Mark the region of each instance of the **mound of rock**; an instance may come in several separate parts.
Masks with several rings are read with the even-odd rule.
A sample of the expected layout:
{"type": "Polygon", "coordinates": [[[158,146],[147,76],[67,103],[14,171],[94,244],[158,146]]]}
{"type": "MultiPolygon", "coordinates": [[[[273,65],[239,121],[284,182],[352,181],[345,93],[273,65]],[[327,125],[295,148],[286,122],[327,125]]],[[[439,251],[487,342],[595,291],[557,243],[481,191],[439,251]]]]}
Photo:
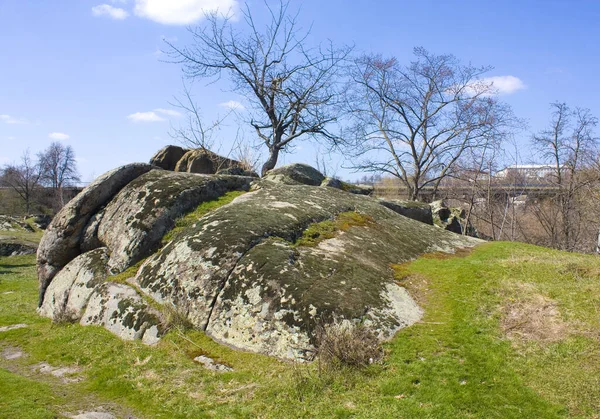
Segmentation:
{"type": "Polygon", "coordinates": [[[392,266],[413,259],[426,252],[453,252],[456,248],[476,245],[478,240],[460,236],[404,216],[398,208],[388,208],[376,199],[349,193],[341,189],[320,187],[325,177],[310,166],[299,165],[269,172],[265,180],[235,175],[205,175],[143,168],[136,174],[115,183],[114,178],[123,168],[103,176],[65,207],[50,225],[38,252],[41,298],[40,313],[48,317],[101,325],[125,339],[139,339],[154,344],[169,327],[168,319],[175,317],[206,333],[217,341],[236,348],[289,359],[311,359],[315,348],[315,328],[333,322],[362,322],[383,340],[392,337],[396,331],[417,321],[423,313],[405,289],[395,281],[392,266]],[[235,190],[248,191],[224,206],[213,205],[208,213],[193,211],[200,205],[235,190]],[[165,234],[175,226],[175,220],[186,214],[187,224],[165,239],[165,234]]]}
{"type": "Polygon", "coordinates": [[[156,153],[150,160],[150,164],[166,170],[180,172],[206,174],[223,174],[258,177],[256,173],[243,169],[242,164],[238,161],[221,156],[207,149],[202,148],[194,149],[188,149],[172,145],[168,145],[156,153]]]}
{"type": "Polygon", "coordinates": [[[466,214],[464,209],[456,207],[448,207],[443,200],[433,201],[430,205],[434,224],[435,225],[449,231],[459,234],[465,234],[472,237],[478,237],[478,234],[476,230],[466,219],[466,214]]]}

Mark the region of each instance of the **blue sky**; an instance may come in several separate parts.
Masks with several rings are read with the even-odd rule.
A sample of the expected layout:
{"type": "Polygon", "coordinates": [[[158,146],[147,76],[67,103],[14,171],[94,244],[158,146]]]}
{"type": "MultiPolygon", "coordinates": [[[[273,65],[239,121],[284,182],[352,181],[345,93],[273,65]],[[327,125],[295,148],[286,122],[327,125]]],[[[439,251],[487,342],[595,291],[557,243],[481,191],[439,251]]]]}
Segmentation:
{"type": "MultiPolygon", "coordinates": [[[[114,167],[133,161],[147,161],[156,150],[174,141],[168,135],[171,124],[178,125],[181,120],[170,103],[181,90],[181,70],[177,65],[162,62],[165,37],[180,46],[190,42],[185,25],[203,25],[203,11],[217,8],[239,8],[240,2],[231,0],[0,0],[0,49],[3,53],[0,68],[0,165],[18,160],[25,148],[35,153],[57,140],[72,145],[77,155],[83,180],[87,181],[114,167]]],[[[299,19],[304,27],[312,25],[311,42],[330,40],[338,44],[355,43],[357,52],[373,52],[397,57],[400,62],[410,62],[413,47],[422,46],[435,53],[452,53],[464,62],[495,67],[488,75],[497,77],[503,100],[511,105],[516,115],[529,121],[529,130],[518,135],[523,153],[531,132],[541,130],[548,121],[550,101],[565,101],[571,105],[590,108],[595,116],[600,116],[598,73],[600,68],[600,1],[442,1],[292,0],[292,8],[301,7],[299,19]]],[[[194,83],[194,95],[208,121],[227,112],[224,103],[242,100],[225,82],[209,85],[201,81],[194,83]]],[[[315,145],[305,141],[294,154],[281,158],[280,163],[299,161],[315,164],[315,145]]],[[[351,178],[358,176],[345,169],[337,157],[331,162],[340,177],[351,178]]],[[[266,10],[263,1],[253,0],[247,3],[256,16],[264,16],[266,10]]],[[[233,135],[231,118],[223,133],[224,149],[233,135]]],[[[253,140],[250,131],[246,139],[253,140]]]]}

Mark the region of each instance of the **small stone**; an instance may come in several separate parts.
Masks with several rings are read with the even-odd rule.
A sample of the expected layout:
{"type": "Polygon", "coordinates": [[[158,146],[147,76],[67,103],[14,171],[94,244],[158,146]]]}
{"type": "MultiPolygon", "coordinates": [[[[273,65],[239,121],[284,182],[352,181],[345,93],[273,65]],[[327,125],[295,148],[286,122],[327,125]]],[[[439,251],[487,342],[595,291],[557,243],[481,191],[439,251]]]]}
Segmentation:
{"type": "Polygon", "coordinates": [[[194,361],[199,363],[203,365],[205,368],[213,371],[222,372],[229,372],[234,370],[232,368],[222,364],[215,363],[213,359],[202,355],[195,358],[194,357],[194,361]]]}
{"type": "Polygon", "coordinates": [[[12,330],[24,328],[28,327],[28,325],[26,324],[16,324],[12,325],[4,326],[0,327],[0,332],[4,332],[12,330]]]}

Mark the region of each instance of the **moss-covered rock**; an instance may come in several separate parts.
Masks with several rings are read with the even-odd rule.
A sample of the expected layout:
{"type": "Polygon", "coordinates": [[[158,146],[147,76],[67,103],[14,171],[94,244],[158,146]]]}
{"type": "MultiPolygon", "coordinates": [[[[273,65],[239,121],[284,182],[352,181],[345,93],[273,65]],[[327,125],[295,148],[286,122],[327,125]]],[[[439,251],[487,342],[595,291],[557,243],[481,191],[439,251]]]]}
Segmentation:
{"type": "Polygon", "coordinates": [[[44,233],[40,242],[37,253],[37,268],[40,285],[40,295],[39,306],[42,302],[46,288],[54,276],[69,262],[82,252],[80,248],[82,233],[91,217],[104,205],[108,202],[129,182],[152,169],[152,165],[140,163],[134,163],[117,168],[99,177],[74,198],[65,205],[54,218],[44,233]]]}
{"type": "Polygon", "coordinates": [[[397,329],[413,322],[419,317],[420,311],[405,291],[395,284],[390,266],[432,251],[453,251],[456,247],[472,245],[476,242],[401,216],[368,197],[353,195],[335,189],[273,184],[242,196],[202,218],[187,232],[163,248],[143,264],[136,277],[140,289],[156,301],[181,307],[190,322],[217,340],[232,346],[286,358],[310,358],[315,327],[318,322],[344,319],[369,322],[382,338],[390,337],[397,329]],[[304,240],[306,231],[316,231],[315,224],[331,222],[335,227],[347,212],[359,214],[364,223],[342,222],[345,227],[328,229],[325,239],[307,245],[296,245],[304,240]]]}
{"type": "Polygon", "coordinates": [[[53,278],[46,291],[44,301],[37,311],[42,315],[57,320],[65,320],[78,321],[82,316],[91,295],[97,286],[102,285],[108,276],[108,269],[107,265],[109,257],[107,248],[103,247],[82,254],[71,261],[53,278]]]}
{"type": "Polygon", "coordinates": [[[105,208],[97,229],[97,236],[100,242],[111,250],[109,266],[112,272],[118,273],[150,254],[159,247],[163,235],[173,228],[177,218],[195,208],[198,204],[217,198],[231,190],[248,190],[253,178],[234,176],[212,176],[156,170],[152,170],[131,182],[117,194],[105,208]]]}
{"type": "Polygon", "coordinates": [[[287,165],[269,171],[264,178],[264,180],[277,183],[281,183],[291,185],[303,185],[320,186],[325,179],[325,176],[309,165],[297,163],[287,165]]]}
{"type": "Polygon", "coordinates": [[[172,308],[178,319],[207,333],[216,340],[234,347],[288,359],[311,359],[314,350],[316,327],[332,322],[361,323],[382,339],[390,338],[399,328],[415,323],[422,313],[406,290],[396,283],[392,267],[428,252],[437,251],[453,252],[457,247],[471,246],[479,242],[403,216],[370,197],[352,194],[342,189],[320,187],[323,175],[303,165],[294,165],[293,170],[274,174],[275,178],[255,182],[253,177],[180,173],[156,169],[142,174],[124,185],[117,194],[102,205],[94,204],[75,243],[83,254],[70,261],[50,283],[40,313],[54,318],[66,316],[85,324],[99,324],[126,339],[141,339],[148,343],[156,342],[164,325],[159,319],[164,307],[172,308]],[[238,193],[249,189],[252,182],[257,187],[252,192],[238,193]]]}

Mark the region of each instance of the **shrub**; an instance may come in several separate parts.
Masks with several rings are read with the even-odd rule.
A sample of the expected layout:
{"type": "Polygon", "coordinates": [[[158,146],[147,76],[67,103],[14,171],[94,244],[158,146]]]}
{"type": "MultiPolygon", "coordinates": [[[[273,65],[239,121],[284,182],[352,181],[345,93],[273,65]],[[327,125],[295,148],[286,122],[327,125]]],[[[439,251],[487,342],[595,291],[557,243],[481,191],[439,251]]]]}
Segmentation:
{"type": "Polygon", "coordinates": [[[383,356],[383,350],[380,342],[376,334],[360,323],[356,324],[346,320],[342,322],[336,322],[324,325],[318,326],[316,332],[317,350],[316,355],[319,362],[326,367],[334,367],[338,365],[342,365],[354,367],[362,367],[381,360],[383,356]]]}

